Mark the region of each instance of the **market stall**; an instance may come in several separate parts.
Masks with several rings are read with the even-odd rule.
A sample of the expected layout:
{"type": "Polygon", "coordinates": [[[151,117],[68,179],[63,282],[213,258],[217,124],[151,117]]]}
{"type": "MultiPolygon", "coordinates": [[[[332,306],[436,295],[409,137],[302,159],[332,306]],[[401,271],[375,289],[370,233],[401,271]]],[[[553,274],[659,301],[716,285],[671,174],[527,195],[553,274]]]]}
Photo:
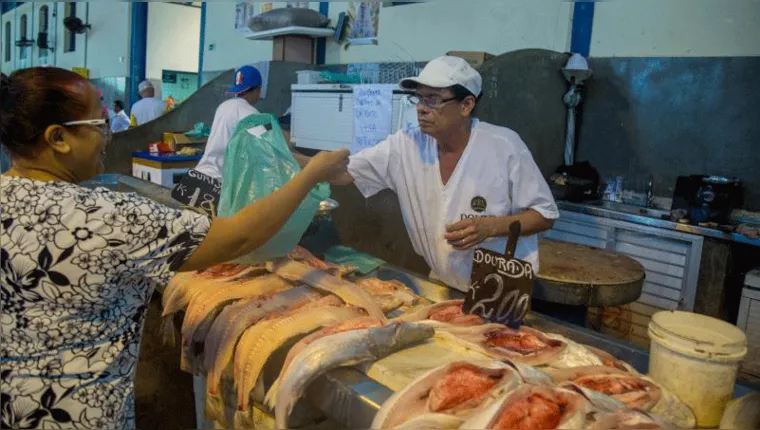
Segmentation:
{"type": "MultiPolygon", "coordinates": [[[[641,374],[647,370],[650,355],[641,349],[536,313],[528,316],[525,329],[496,328],[509,336],[533,336],[539,347],[526,350],[507,342],[502,350],[491,348],[470,335],[486,325],[461,313],[462,294],[401,269],[385,265],[363,277],[349,275],[350,268],[332,265],[299,250],[283,263],[265,268],[220,267],[218,273],[207,273],[221,293],[197,296],[190,301],[183,326],[184,367],[196,374],[196,408],[200,428],[314,428],[320,426],[348,428],[390,428],[376,418],[391,414],[394,427],[410,420],[411,428],[431,422],[456,427],[487,412],[489,405],[477,402],[462,415],[429,412],[408,417],[388,412],[401,395],[421,383],[420,377],[452,363],[471,362],[485,368],[515,366],[514,386],[492,395],[494,401],[505,401],[514,390],[545,386],[556,395],[568,395],[591,415],[582,423],[578,417],[568,417],[576,428],[586,428],[604,420],[629,419],[671,427],[693,427],[698,421],[691,408],[671,391],[641,374]],[[310,342],[301,340],[309,333],[372,318],[357,317],[342,304],[335,309],[334,296],[359,308],[367,296],[385,312],[389,320],[345,329],[310,342]],[[231,287],[229,278],[273,276],[312,286],[279,287],[272,277],[263,296],[252,293],[231,287]],[[397,323],[411,332],[382,332],[397,323]],[[616,392],[615,380],[627,377],[623,392],[616,392]],[[326,350],[313,349],[323,339],[331,339],[326,350]],[[625,403],[631,398],[652,397],[643,403],[625,403]],[[590,386],[610,395],[613,399],[588,390],[590,386]],[[268,309],[251,318],[250,309],[268,309]],[[331,291],[330,295],[314,295],[314,290],[331,291]],[[580,371],[579,375],[567,376],[568,368],[580,371]],[[645,410],[642,414],[630,412],[629,406],[645,410]],[[229,345],[229,332],[238,331],[233,340],[229,345]],[[249,396],[241,401],[240,388],[249,396]],[[319,359],[310,359],[309,354],[319,354],[319,359]],[[588,379],[602,381],[594,386],[588,379]]],[[[183,290],[193,294],[191,284],[168,286],[164,305],[177,311],[176,300],[183,290]]],[[[735,394],[747,392],[747,388],[737,385],[735,394]]]]}

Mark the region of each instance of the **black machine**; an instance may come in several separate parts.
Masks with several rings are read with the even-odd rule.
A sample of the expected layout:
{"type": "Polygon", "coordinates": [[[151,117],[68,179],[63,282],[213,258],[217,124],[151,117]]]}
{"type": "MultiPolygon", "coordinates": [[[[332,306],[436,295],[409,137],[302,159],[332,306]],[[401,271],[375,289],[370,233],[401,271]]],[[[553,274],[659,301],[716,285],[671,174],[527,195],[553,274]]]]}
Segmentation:
{"type": "Polygon", "coordinates": [[[696,175],[689,176],[678,176],[676,183],[673,199],[672,210],[686,210],[688,218],[692,224],[711,222],[723,225],[729,224],[732,211],[743,204],[743,193],[742,184],[739,179],[714,176],[696,175]]]}

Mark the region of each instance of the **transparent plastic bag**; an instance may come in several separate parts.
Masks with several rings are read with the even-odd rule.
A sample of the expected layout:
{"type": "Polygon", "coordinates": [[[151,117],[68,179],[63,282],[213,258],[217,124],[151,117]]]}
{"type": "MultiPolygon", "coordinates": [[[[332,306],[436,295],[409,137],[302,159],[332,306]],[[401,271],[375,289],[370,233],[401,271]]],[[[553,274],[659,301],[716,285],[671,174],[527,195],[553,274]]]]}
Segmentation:
{"type": "MultiPolygon", "coordinates": [[[[257,114],[246,117],[240,122],[226,148],[218,215],[223,217],[232,215],[251,203],[260,199],[280,188],[300,171],[300,167],[290,151],[277,121],[274,116],[267,114],[257,114]],[[271,125],[271,129],[265,128],[267,124],[271,125]]],[[[244,264],[255,264],[284,256],[294,249],[311,222],[321,202],[330,196],[329,184],[323,183],[312,189],[280,231],[264,245],[255,251],[235,261],[244,264]]]]}

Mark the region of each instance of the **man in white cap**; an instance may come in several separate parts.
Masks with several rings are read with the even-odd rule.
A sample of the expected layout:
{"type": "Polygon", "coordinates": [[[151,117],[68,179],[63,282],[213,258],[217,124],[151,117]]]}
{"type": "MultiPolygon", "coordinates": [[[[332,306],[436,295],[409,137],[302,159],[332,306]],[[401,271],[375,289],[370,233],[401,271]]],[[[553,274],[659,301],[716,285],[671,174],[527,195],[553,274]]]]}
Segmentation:
{"type": "Polygon", "coordinates": [[[366,198],[387,188],[397,193],[405,224],[416,252],[423,256],[432,270],[431,277],[439,279],[449,286],[465,291],[469,288],[474,250],[476,246],[503,253],[506,248],[510,223],[520,220],[523,236],[518,243],[516,257],[528,261],[538,271],[538,248],[536,234],[551,228],[559,213],[547,183],[536,165],[530,152],[518,134],[509,129],[479,121],[471,116],[481,92],[482,78],[465,60],[446,55],[429,62],[418,77],[401,80],[402,88],[416,92],[410,99],[417,106],[419,128],[399,131],[378,144],[351,157],[348,172],[336,185],[355,184],[366,198]]]}
{"type": "Polygon", "coordinates": [[[147,79],[139,84],[138,91],[141,99],[132,106],[130,121],[130,126],[135,127],[151,121],[161,116],[168,111],[167,104],[162,100],[155,97],[155,90],[152,83],[147,79]]]}

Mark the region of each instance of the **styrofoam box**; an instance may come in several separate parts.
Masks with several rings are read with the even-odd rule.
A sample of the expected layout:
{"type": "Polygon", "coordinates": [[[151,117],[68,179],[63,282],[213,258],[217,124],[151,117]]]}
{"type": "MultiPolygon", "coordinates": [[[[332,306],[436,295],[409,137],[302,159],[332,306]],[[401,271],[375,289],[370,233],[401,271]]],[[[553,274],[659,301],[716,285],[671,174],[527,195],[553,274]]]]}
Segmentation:
{"type": "Polygon", "coordinates": [[[748,348],[748,352],[741,369],[744,372],[760,377],[760,269],[755,269],[747,274],[745,280],[745,288],[743,289],[737,324],[738,327],[745,331],[747,336],[748,348]]]}

